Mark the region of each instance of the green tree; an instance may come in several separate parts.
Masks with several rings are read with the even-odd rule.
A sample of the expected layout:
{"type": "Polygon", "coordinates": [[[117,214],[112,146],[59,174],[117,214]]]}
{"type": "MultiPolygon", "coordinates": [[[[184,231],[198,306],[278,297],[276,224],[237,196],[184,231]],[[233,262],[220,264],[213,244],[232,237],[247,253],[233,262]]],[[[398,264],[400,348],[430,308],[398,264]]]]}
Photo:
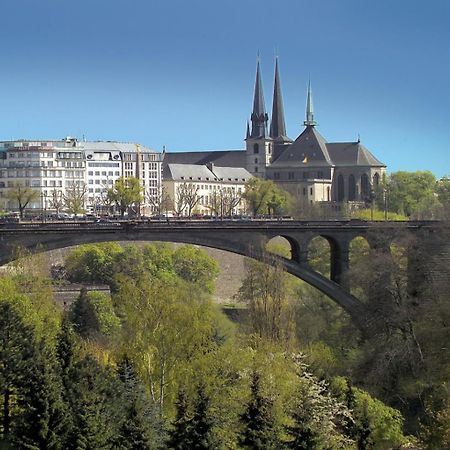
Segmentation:
{"type": "Polygon", "coordinates": [[[1,422],[1,427],[4,437],[8,437],[11,430],[11,423],[14,418],[12,415],[12,406],[24,397],[24,388],[27,384],[29,379],[32,375],[33,362],[36,354],[35,347],[35,339],[34,332],[31,326],[25,323],[16,305],[5,302],[0,302],[0,386],[2,399],[1,422]]]}
{"type": "Polygon", "coordinates": [[[241,423],[243,428],[239,437],[240,444],[245,448],[253,449],[257,450],[276,449],[280,448],[280,442],[278,436],[278,431],[275,417],[273,409],[273,401],[268,397],[263,394],[260,375],[255,369],[252,373],[251,386],[251,396],[244,412],[241,417],[241,423]]]}
{"type": "Polygon", "coordinates": [[[210,404],[211,400],[209,396],[206,392],[206,387],[204,382],[200,382],[197,390],[197,394],[193,406],[193,413],[189,424],[187,440],[190,444],[191,449],[207,450],[211,449],[215,449],[219,447],[219,443],[214,431],[214,427],[216,426],[215,420],[211,412],[211,408],[210,404]]]}
{"type": "Polygon", "coordinates": [[[264,180],[257,177],[253,177],[245,184],[245,190],[242,197],[246,200],[248,209],[254,217],[261,214],[282,215],[286,207],[290,201],[290,194],[278,187],[275,183],[270,180],[264,180]]]}
{"type": "Polygon", "coordinates": [[[25,187],[20,184],[16,184],[15,186],[9,189],[6,194],[7,199],[17,203],[19,210],[20,218],[23,219],[24,215],[25,208],[27,207],[30,202],[36,201],[39,197],[39,192],[35,190],[28,187],[25,187]]]}
{"type": "Polygon", "coordinates": [[[62,393],[62,384],[55,358],[52,353],[41,343],[36,353],[27,383],[23,388],[24,395],[19,398],[17,404],[21,411],[15,423],[12,440],[18,448],[42,450],[66,449],[69,418],[67,407],[63,400],[62,393]]]}
{"type": "Polygon", "coordinates": [[[115,181],[114,187],[107,189],[107,195],[109,200],[116,205],[122,217],[128,209],[139,204],[143,201],[142,188],[139,178],[133,177],[121,177],[115,181]]]}
{"type": "Polygon", "coordinates": [[[409,217],[424,218],[428,218],[432,216],[433,212],[437,205],[437,199],[435,194],[436,180],[433,174],[428,171],[424,171],[410,172],[401,171],[390,174],[387,178],[385,184],[389,212],[390,211],[400,214],[404,214],[409,217]]]}
{"type": "Polygon", "coordinates": [[[176,450],[190,450],[192,447],[190,440],[190,428],[192,419],[189,413],[187,394],[184,385],[180,385],[175,405],[176,409],[176,416],[173,422],[171,431],[170,431],[168,444],[169,448],[176,450]]]}
{"type": "Polygon", "coordinates": [[[219,272],[219,267],[216,261],[209,256],[204,250],[189,245],[185,245],[176,249],[172,257],[173,265],[175,273],[185,280],[210,293],[214,292],[214,281],[219,272]]]}
{"type": "Polygon", "coordinates": [[[86,338],[103,336],[108,337],[114,336],[118,334],[120,326],[120,322],[113,309],[111,299],[109,296],[100,292],[88,292],[83,287],[79,296],[71,307],[71,312],[70,316],[76,330],[81,336],[86,338]]]}

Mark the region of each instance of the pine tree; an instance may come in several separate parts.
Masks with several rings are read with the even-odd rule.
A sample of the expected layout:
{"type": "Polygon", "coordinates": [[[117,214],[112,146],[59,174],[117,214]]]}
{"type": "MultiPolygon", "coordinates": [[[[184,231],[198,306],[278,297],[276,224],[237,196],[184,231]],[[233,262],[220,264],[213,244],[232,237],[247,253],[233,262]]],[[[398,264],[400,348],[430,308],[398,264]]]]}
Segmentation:
{"type": "Polygon", "coordinates": [[[35,354],[35,346],[34,333],[31,327],[25,324],[19,312],[11,304],[4,302],[0,302],[0,391],[2,407],[1,416],[1,427],[3,430],[3,436],[7,437],[11,429],[12,420],[11,411],[11,402],[19,400],[23,395],[25,387],[32,373],[32,365],[35,354]]]}
{"type": "Polygon", "coordinates": [[[33,364],[33,368],[24,391],[24,395],[18,402],[21,412],[16,422],[13,433],[13,441],[18,448],[37,449],[42,450],[53,449],[51,450],[65,449],[68,415],[67,406],[62,399],[62,384],[55,358],[42,342],[37,351],[33,364]]]}
{"type": "Polygon", "coordinates": [[[123,387],[123,402],[124,416],[115,441],[115,448],[123,450],[137,450],[156,449],[161,448],[164,441],[164,436],[162,422],[157,418],[155,405],[151,404],[141,382],[135,372],[132,363],[125,356],[118,366],[118,375],[123,387]]]}
{"type": "Polygon", "coordinates": [[[260,374],[254,370],[252,375],[251,390],[251,398],[244,413],[241,417],[241,422],[244,427],[239,439],[241,445],[247,448],[258,450],[276,449],[280,448],[280,442],[278,438],[278,432],[275,419],[273,412],[273,403],[271,399],[262,394],[260,374]]]}
{"type": "Polygon", "coordinates": [[[176,418],[173,424],[173,428],[169,435],[169,440],[168,444],[169,448],[176,450],[188,450],[191,448],[190,435],[191,419],[188,412],[188,401],[185,387],[180,385],[176,402],[176,418]]]}
{"type": "Polygon", "coordinates": [[[193,406],[193,414],[189,429],[190,431],[188,439],[190,442],[192,449],[203,449],[205,450],[218,448],[218,443],[213,429],[215,424],[215,422],[210,410],[210,398],[206,393],[203,381],[199,386],[197,392],[197,397],[193,406]]]}

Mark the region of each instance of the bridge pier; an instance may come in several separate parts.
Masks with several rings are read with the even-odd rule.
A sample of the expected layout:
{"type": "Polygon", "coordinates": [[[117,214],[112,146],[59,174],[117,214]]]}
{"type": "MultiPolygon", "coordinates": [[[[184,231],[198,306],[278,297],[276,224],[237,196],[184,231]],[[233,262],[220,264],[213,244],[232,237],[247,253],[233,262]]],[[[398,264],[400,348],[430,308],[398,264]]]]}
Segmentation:
{"type": "Polygon", "coordinates": [[[346,240],[341,240],[339,241],[334,241],[331,245],[330,277],[330,279],[340,285],[345,291],[350,291],[349,281],[346,274],[350,267],[349,256],[349,247],[350,243],[346,240]]]}

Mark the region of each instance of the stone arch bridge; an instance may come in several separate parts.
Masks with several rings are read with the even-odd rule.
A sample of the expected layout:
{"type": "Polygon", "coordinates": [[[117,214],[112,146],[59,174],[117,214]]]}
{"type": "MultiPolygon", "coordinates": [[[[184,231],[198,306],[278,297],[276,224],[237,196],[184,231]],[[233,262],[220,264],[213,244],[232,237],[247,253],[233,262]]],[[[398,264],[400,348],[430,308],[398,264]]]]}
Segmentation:
{"type": "Polygon", "coordinates": [[[349,250],[351,241],[360,236],[366,239],[370,248],[388,252],[392,241],[399,238],[412,237],[416,246],[432,248],[444,230],[448,231],[449,226],[435,221],[382,222],[368,222],[356,220],[344,221],[299,221],[287,220],[207,221],[171,220],[167,222],[156,221],[144,222],[121,221],[100,223],[86,222],[64,222],[2,224],[0,228],[0,264],[4,264],[14,259],[17,254],[17,248],[24,248],[34,251],[45,251],[83,244],[110,241],[162,241],[200,245],[227,251],[262,260],[275,260],[280,262],[288,272],[320,290],[346,310],[357,325],[362,327],[366,319],[365,307],[362,302],[350,294],[344,275],[349,267],[349,250]],[[330,243],[330,278],[326,278],[311,267],[308,260],[308,247],[313,238],[321,236],[330,243]],[[291,246],[291,259],[271,255],[269,259],[265,249],[265,244],[278,235],[285,238],[291,246]]]}

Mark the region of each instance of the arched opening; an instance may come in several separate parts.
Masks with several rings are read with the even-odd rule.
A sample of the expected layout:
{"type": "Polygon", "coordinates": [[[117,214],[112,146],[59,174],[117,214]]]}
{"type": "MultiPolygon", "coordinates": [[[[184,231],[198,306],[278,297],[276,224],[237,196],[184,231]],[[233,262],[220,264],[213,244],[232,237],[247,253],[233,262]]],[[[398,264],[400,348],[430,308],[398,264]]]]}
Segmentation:
{"type": "Polygon", "coordinates": [[[380,182],[380,175],[377,173],[375,173],[373,177],[373,185],[374,187],[378,187],[380,182]]]}
{"type": "Polygon", "coordinates": [[[370,190],[369,179],[367,175],[365,173],[361,175],[361,194],[362,200],[368,200],[370,195],[370,190]]]}
{"type": "Polygon", "coordinates": [[[348,199],[349,201],[353,201],[356,200],[356,185],[355,178],[353,174],[351,174],[348,179],[348,184],[349,182],[348,189],[348,199]]]}
{"type": "Polygon", "coordinates": [[[345,198],[344,178],[342,174],[339,174],[337,180],[337,201],[339,202],[343,202],[345,198]]]}
{"type": "Polygon", "coordinates": [[[253,150],[254,154],[259,154],[259,144],[257,143],[256,142],[253,146],[253,150]]]}
{"type": "Polygon", "coordinates": [[[326,237],[318,236],[311,240],[308,246],[308,262],[312,269],[318,272],[329,279],[331,275],[330,271],[331,269],[331,246],[330,242],[326,237]]]}
{"type": "Polygon", "coordinates": [[[266,245],[265,249],[270,253],[295,261],[299,262],[299,251],[300,251],[298,243],[292,239],[282,236],[276,236],[269,240],[266,245]]]}
{"type": "Polygon", "coordinates": [[[351,241],[349,245],[349,256],[350,270],[358,266],[358,264],[368,257],[370,252],[370,247],[368,242],[363,236],[358,236],[351,241]]]}

